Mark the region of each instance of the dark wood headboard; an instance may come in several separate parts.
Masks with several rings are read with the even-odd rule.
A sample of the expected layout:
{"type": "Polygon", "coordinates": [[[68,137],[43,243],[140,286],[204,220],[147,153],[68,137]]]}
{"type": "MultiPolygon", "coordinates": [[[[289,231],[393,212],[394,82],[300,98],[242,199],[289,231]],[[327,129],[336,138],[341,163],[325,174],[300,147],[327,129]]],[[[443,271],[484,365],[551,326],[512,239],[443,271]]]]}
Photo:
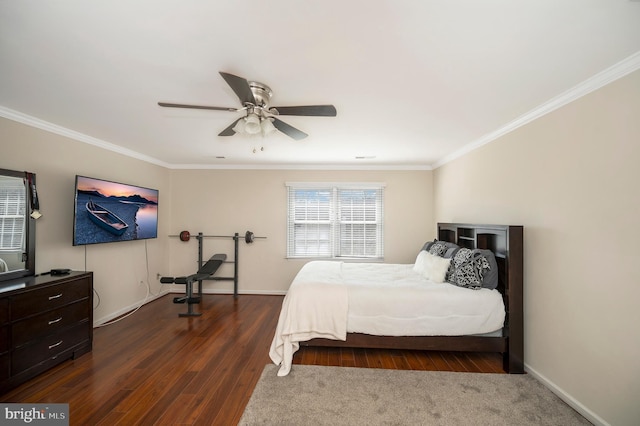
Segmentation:
{"type": "Polygon", "coordinates": [[[523,368],[523,348],[524,342],[523,319],[523,227],[506,225],[484,225],[457,223],[438,223],[438,239],[455,243],[461,247],[491,250],[495,255],[499,271],[499,277],[498,290],[502,293],[507,314],[503,334],[508,339],[509,359],[504,361],[510,365],[508,371],[519,370],[523,368]]]}

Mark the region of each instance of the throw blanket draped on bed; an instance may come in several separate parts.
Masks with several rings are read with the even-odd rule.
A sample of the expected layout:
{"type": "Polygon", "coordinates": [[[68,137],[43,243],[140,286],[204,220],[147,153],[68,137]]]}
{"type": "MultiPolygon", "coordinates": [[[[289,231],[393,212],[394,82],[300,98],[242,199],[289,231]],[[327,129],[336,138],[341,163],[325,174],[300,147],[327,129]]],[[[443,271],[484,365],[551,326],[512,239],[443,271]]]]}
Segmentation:
{"type": "Polygon", "coordinates": [[[348,301],[347,288],[343,285],[324,282],[320,285],[310,282],[301,281],[296,285],[295,279],[284,299],[275,335],[269,353],[273,363],[280,365],[278,376],[285,376],[290,372],[293,355],[299,348],[299,342],[317,338],[326,338],[346,341],[346,336],[348,301]]]}

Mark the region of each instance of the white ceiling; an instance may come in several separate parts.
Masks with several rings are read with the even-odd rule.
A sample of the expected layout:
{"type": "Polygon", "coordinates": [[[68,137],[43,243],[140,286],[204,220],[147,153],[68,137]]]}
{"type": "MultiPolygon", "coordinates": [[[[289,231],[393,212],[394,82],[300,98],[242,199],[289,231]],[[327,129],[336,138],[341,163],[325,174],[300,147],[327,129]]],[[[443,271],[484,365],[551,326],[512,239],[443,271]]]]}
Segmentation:
{"type": "Polygon", "coordinates": [[[314,0],[309,1],[137,0],[85,1],[0,0],[0,115],[169,167],[353,167],[430,168],[535,116],[599,85],[640,66],[640,2],[629,0],[381,0],[376,1],[314,0]],[[280,133],[266,138],[220,137],[216,135],[239,117],[238,113],[160,108],[157,101],[239,107],[239,101],[217,71],[224,71],[267,84],[274,90],[272,105],[334,104],[338,117],[280,117],[285,122],[311,135],[298,142],[280,133]],[[356,161],[355,156],[375,157],[356,161]]]}

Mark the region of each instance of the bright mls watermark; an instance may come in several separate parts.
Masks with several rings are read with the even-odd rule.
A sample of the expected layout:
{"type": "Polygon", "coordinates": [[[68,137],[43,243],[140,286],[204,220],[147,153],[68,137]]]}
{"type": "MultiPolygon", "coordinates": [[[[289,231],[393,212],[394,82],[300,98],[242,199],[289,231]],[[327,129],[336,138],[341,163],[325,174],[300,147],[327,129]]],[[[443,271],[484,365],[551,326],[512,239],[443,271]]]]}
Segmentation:
{"type": "Polygon", "coordinates": [[[15,404],[0,404],[0,424],[5,425],[31,424],[42,426],[69,426],[69,404],[15,404]]]}

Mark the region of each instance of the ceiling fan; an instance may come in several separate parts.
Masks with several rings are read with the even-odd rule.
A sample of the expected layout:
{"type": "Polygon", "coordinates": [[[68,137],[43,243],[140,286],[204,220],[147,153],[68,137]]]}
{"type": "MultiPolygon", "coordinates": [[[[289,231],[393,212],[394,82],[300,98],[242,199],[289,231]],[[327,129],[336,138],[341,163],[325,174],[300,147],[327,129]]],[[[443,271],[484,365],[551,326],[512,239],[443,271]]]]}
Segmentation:
{"type": "Polygon", "coordinates": [[[296,140],[303,139],[309,135],[280,120],[277,116],[283,115],[302,116],[336,116],[337,112],[333,105],[319,105],[272,107],[268,104],[272,95],[272,90],[265,84],[248,80],[244,78],[223,72],[219,72],[238,97],[242,105],[242,108],[233,108],[210,106],[181,104],[158,102],[158,106],[165,107],[213,110],[218,110],[234,112],[245,112],[244,116],[239,118],[221,132],[218,136],[232,136],[237,133],[252,135],[266,135],[274,131],[278,130],[296,140]]]}

